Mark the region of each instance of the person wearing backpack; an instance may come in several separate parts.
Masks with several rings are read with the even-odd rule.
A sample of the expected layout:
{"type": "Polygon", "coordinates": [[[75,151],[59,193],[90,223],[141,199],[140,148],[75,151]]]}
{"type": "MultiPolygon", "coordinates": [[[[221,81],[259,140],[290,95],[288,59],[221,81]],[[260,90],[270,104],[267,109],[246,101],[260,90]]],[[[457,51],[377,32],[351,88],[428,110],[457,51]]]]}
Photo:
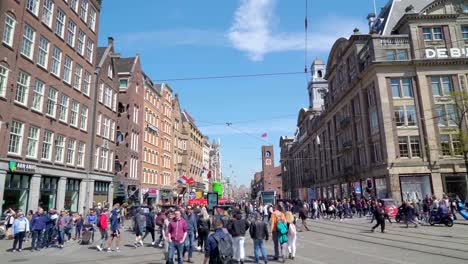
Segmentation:
{"type": "Polygon", "coordinates": [[[148,234],[151,234],[152,240],[152,241],[151,245],[154,246],[156,242],[155,241],[155,221],[154,214],[151,212],[149,212],[145,214],[146,222],[145,234],[142,239],[144,242],[144,240],[148,234]]]}
{"type": "Polygon", "coordinates": [[[281,205],[275,205],[275,209],[271,215],[271,228],[275,254],[274,256],[274,260],[278,260],[280,256],[284,264],[285,261],[284,248],[285,243],[287,243],[287,229],[285,215],[283,214],[281,205]]]}
{"type": "Polygon", "coordinates": [[[216,219],[213,221],[213,225],[215,232],[209,236],[207,244],[205,246],[205,256],[203,264],[227,264],[231,263],[233,256],[233,245],[232,238],[230,234],[224,231],[223,223],[220,219],[216,219]]]}
{"type": "Polygon", "coordinates": [[[101,236],[101,241],[100,245],[97,245],[96,247],[98,251],[102,251],[105,246],[108,239],[108,234],[107,227],[108,229],[107,208],[103,208],[97,222],[97,226],[100,232],[101,236]]]}
{"type": "Polygon", "coordinates": [[[261,214],[256,214],[255,217],[256,220],[252,223],[249,229],[250,235],[254,243],[254,252],[255,260],[257,264],[259,263],[259,260],[258,251],[260,251],[262,255],[264,263],[267,264],[268,262],[268,258],[265,249],[264,243],[265,239],[267,241],[269,237],[268,227],[266,223],[264,221],[260,221],[261,217],[262,217],[261,214]]]}
{"type": "Polygon", "coordinates": [[[245,253],[244,249],[245,235],[246,231],[248,230],[250,225],[248,221],[242,218],[242,212],[239,210],[235,212],[234,219],[230,223],[228,229],[229,233],[233,236],[233,246],[234,258],[237,262],[242,264],[244,263],[245,253]]]}

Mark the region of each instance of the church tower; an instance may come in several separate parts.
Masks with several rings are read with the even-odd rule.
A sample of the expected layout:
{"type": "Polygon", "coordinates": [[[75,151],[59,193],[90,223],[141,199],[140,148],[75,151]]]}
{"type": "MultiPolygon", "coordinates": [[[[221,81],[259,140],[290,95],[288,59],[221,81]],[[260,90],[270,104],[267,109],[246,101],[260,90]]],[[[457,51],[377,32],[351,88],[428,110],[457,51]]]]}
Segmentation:
{"type": "Polygon", "coordinates": [[[328,90],[328,82],[324,79],[326,72],[326,66],[321,59],[317,58],[314,61],[311,67],[312,80],[310,81],[308,86],[310,109],[317,111],[322,111],[324,107],[324,103],[323,96],[328,90]]]}

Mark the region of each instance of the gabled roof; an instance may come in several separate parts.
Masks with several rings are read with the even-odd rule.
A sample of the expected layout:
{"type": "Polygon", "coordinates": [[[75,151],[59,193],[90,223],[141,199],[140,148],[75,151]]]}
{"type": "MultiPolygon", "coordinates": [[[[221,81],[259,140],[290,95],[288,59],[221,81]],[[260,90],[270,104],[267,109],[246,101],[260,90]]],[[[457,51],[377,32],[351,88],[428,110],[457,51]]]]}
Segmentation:
{"type": "Polygon", "coordinates": [[[97,61],[100,62],[101,62],[102,59],[106,51],[106,49],[109,47],[98,47],[97,50],[97,61]]]}
{"type": "Polygon", "coordinates": [[[383,7],[379,15],[376,20],[374,27],[376,33],[382,35],[391,35],[395,27],[400,19],[407,13],[406,10],[409,6],[414,6],[413,12],[418,13],[425,7],[435,0],[390,0],[385,7],[383,7]]]}
{"type": "Polygon", "coordinates": [[[128,58],[121,58],[117,60],[116,61],[115,67],[117,72],[120,73],[128,73],[132,72],[134,63],[135,63],[137,57],[132,57],[128,58]]]}

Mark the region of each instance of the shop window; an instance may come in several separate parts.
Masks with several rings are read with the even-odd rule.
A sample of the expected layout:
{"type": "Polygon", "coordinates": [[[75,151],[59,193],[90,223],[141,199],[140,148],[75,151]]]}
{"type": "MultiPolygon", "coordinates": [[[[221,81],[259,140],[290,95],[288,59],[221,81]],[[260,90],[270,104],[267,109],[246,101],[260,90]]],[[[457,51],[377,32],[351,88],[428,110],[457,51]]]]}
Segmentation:
{"type": "Polygon", "coordinates": [[[68,179],[66,185],[64,209],[67,210],[71,212],[77,212],[78,210],[79,193],[80,189],[80,180],[72,179],[68,179]]]}
{"type": "Polygon", "coordinates": [[[28,206],[29,193],[30,183],[30,175],[12,174],[7,174],[5,180],[5,187],[3,199],[4,201],[2,207],[2,215],[9,207],[15,211],[19,209],[24,210],[22,211],[27,212],[28,206]]]}
{"type": "Polygon", "coordinates": [[[400,177],[401,191],[402,199],[406,201],[407,200],[414,200],[423,199],[427,195],[431,196],[432,192],[431,184],[429,175],[410,175],[408,176],[404,175],[400,177]]]}
{"type": "Polygon", "coordinates": [[[55,177],[44,177],[44,175],[41,179],[40,193],[39,202],[39,206],[40,206],[46,211],[47,211],[51,208],[55,208],[56,206],[57,191],[58,183],[59,178],[55,177]]]}

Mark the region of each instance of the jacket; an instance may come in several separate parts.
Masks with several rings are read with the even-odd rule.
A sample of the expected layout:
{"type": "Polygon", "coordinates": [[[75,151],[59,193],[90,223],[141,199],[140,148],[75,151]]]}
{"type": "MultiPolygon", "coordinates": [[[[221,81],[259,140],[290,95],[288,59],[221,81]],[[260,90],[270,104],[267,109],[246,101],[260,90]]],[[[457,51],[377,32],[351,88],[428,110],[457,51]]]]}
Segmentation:
{"type": "Polygon", "coordinates": [[[99,228],[102,230],[107,230],[108,226],[106,225],[108,225],[107,216],[105,213],[102,213],[99,218],[100,226],[99,228]]]}
{"type": "Polygon", "coordinates": [[[234,237],[244,237],[246,232],[249,228],[249,224],[250,225],[248,221],[244,219],[241,218],[243,217],[239,214],[233,221],[231,221],[228,227],[228,230],[230,234],[234,237]]]}
{"type": "Polygon", "coordinates": [[[251,238],[254,240],[268,240],[269,236],[268,228],[266,223],[262,221],[256,220],[258,221],[252,222],[252,223],[249,230],[251,238]]]}
{"type": "Polygon", "coordinates": [[[185,214],[184,217],[183,217],[187,224],[187,231],[190,232],[196,232],[197,228],[197,216],[193,213],[191,214],[185,214]]]}
{"type": "Polygon", "coordinates": [[[46,229],[47,222],[47,218],[46,215],[42,214],[39,214],[35,213],[32,217],[30,224],[30,229],[34,231],[41,231],[46,229]]]}
{"type": "Polygon", "coordinates": [[[285,217],[283,213],[277,210],[275,210],[272,215],[271,220],[271,228],[272,232],[276,232],[277,231],[277,227],[279,220],[286,222],[286,221],[285,217]]]}
{"type": "Polygon", "coordinates": [[[20,232],[29,232],[30,230],[30,225],[28,219],[25,217],[21,217],[16,219],[15,219],[12,226],[13,230],[12,228],[13,235],[15,235],[20,232]],[[22,225],[24,225],[24,231],[21,231],[19,230],[22,225]]]}
{"type": "Polygon", "coordinates": [[[198,220],[197,224],[198,232],[201,233],[206,232],[204,233],[209,233],[210,229],[210,220],[208,219],[204,219],[200,217],[198,220]]]}

